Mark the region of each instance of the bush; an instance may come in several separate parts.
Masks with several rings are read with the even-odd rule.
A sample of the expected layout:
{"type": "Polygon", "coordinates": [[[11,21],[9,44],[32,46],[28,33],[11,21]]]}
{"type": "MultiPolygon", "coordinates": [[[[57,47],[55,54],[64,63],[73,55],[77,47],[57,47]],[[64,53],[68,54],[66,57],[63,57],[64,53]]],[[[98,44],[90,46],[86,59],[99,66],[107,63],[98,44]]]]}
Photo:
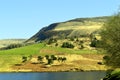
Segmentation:
{"type": "Polygon", "coordinates": [[[51,44],[57,42],[57,39],[51,38],[49,39],[47,44],[51,44]]]}
{"type": "Polygon", "coordinates": [[[70,41],[74,41],[74,38],[72,37],[71,36],[70,41]]]}
{"type": "Polygon", "coordinates": [[[57,60],[57,56],[56,58],[55,55],[51,55],[51,59],[53,60],[57,60]]]}
{"type": "Polygon", "coordinates": [[[58,43],[56,43],[55,46],[58,46],[58,43]]]}
{"type": "Polygon", "coordinates": [[[84,47],[82,43],[80,46],[80,49],[84,49],[84,47]]]}
{"type": "Polygon", "coordinates": [[[91,42],[90,46],[93,47],[97,47],[98,43],[99,45],[99,39],[98,41],[95,37],[91,42]]]}
{"type": "Polygon", "coordinates": [[[53,60],[52,59],[48,59],[48,63],[46,64],[50,64],[48,65],[53,64],[53,60]]]}
{"type": "Polygon", "coordinates": [[[22,62],[26,62],[27,61],[27,57],[25,56],[22,57],[22,62]]]}
{"type": "Polygon", "coordinates": [[[41,62],[43,61],[43,57],[42,56],[38,56],[38,59],[37,60],[41,62]]]}
{"type": "Polygon", "coordinates": [[[66,42],[64,42],[61,47],[64,48],[74,48],[74,45],[70,43],[66,42]]]}

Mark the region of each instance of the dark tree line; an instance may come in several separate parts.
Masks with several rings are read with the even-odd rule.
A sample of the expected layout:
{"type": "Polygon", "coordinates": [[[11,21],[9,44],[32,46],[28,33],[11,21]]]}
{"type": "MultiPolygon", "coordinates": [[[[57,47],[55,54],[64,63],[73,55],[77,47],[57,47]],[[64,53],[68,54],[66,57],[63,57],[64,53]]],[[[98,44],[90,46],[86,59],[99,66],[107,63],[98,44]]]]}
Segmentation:
{"type": "MultiPolygon", "coordinates": [[[[68,59],[65,57],[57,57],[54,55],[46,55],[43,57],[44,56],[38,56],[37,58],[38,62],[43,63],[43,59],[45,58],[47,60],[47,64],[49,64],[49,65],[54,63],[55,60],[59,62],[64,62],[68,59]]],[[[32,56],[31,55],[27,57],[26,56],[22,56],[22,63],[28,62],[27,61],[32,59],[32,56]]]]}

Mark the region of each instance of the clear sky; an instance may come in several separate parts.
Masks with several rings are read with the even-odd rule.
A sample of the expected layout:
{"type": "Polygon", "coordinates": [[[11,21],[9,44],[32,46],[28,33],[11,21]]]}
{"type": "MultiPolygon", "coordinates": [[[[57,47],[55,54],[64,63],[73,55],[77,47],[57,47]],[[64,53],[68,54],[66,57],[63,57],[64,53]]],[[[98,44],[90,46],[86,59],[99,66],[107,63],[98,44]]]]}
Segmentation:
{"type": "Polygon", "coordinates": [[[103,16],[107,16],[112,15],[118,11],[120,4],[120,0],[0,0],[0,39],[23,38],[29,38],[32,36],[42,28],[52,23],[58,22],[62,22],[68,20],[76,18],[85,17],[90,17],[103,16]]]}

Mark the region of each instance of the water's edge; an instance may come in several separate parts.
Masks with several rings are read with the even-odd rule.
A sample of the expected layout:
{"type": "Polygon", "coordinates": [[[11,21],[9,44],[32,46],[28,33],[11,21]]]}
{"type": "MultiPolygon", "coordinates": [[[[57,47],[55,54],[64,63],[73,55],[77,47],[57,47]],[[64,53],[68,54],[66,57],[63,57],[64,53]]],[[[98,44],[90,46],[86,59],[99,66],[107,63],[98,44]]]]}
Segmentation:
{"type": "Polygon", "coordinates": [[[106,71],[88,71],[84,72],[4,72],[0,73],[0,80],[100,80],[105,77],[106,73],[106,71]]]}

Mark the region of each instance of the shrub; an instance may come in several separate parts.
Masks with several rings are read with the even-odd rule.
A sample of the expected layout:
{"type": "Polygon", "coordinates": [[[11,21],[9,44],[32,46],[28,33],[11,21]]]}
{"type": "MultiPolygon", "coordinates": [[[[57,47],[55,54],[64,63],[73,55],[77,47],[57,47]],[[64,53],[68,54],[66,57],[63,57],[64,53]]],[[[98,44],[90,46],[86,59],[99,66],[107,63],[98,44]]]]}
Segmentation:
{"type": "Polygon", "coordinates": [[[45,58],[48,59],[49,59],[49,55],[45,55],[45,58]]]}
{"type": "Polygon", "coordinates": [[[58,43],[56,43],[55,46],[58,46],[58,43]]]}
{"type": "Polygon", "coordinates": [[[38,56],[38,59],[37,60],[41,62],[43,61],[43,57],[42,56],[38,56]]]}
{"type": "Polygon", "coordinates": [[[74,48],[74,45],[70,43],[66,42],[64,42],[61,47],[64,48],[74,48]]]}
{"type": "Polygon", "coordinates": [[[84,47],[82,43],[80,46],[80,49],[84,49],[84,47]]]}
{"type": "Polygon", "coordinates": [[[53,55],[51,55],[51,59],[54,60],[58,60],[56,59],[58,58],[53,55]]]}
{"type": "Polygon", "coordinates": [[[22,57],[22,62],[26,62],[27,61],[27,57],[25,56],[22,57]]]}
{"type": "Polygon", "coordinates": [[[53,64],[53,59],[48,59],[47,58],[48,62],[47,64],[53,64]]]}
{"type": "Polygon", "coordinates": [[[98,43],[99,45],[99,39],[98,41],[95,37],[91,42],[90,46],[93,47],[97,47],[98,43]]]}
{"type": "Polygon", "coordinates": [[[57,39],[51,38],[49,39],[47,44],[51,44],[57,42],[57,39]]]}

